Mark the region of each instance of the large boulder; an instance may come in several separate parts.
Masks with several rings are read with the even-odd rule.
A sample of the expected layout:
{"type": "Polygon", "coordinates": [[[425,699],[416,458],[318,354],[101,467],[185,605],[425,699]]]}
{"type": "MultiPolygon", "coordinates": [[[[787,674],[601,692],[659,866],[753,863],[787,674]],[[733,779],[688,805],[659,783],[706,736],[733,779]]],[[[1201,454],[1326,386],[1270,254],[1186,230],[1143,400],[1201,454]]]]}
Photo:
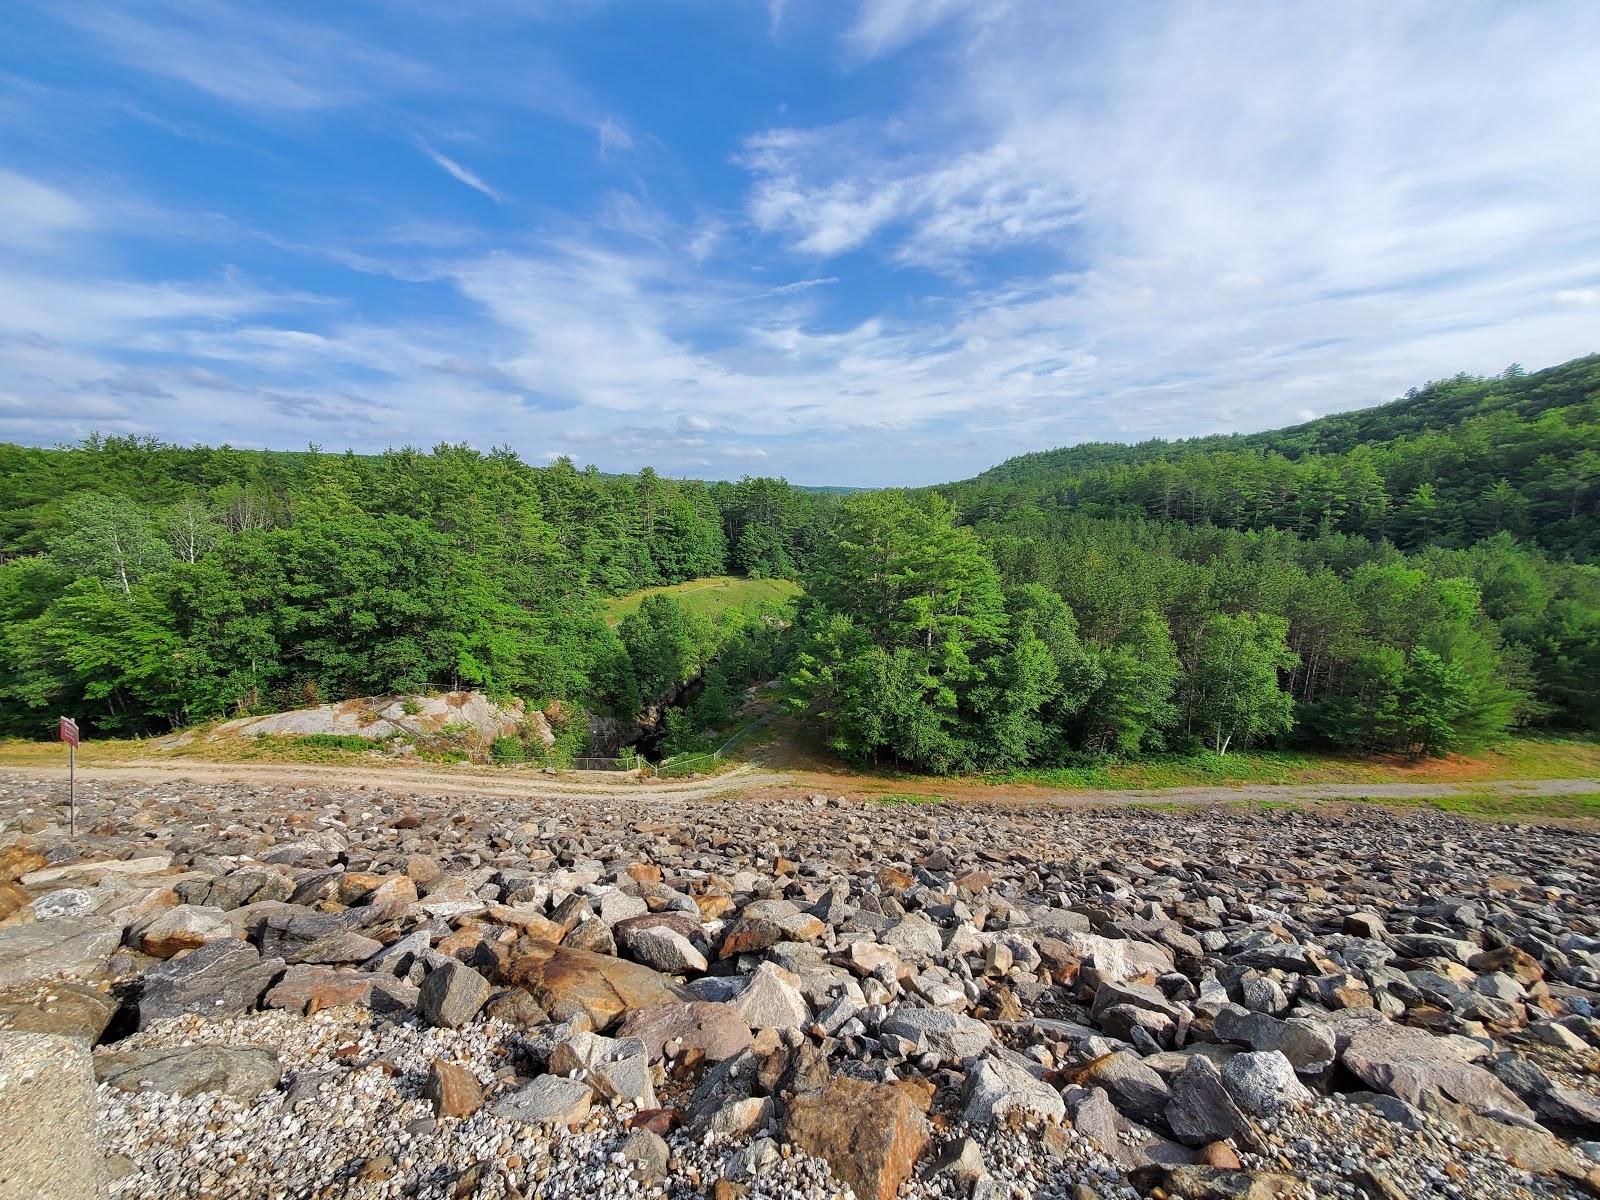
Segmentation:
{"type": "Polygon", "coordinates": [[[825,1159],[838,1177],[850,1186],[859,1200],[892,1200],[912,1172],[930,1137],[928,1121],[907,1087],[872,1083],[843,1076],[833,1078],[820,1090],[796,1096],[789,1105],[783,1136],[803,1152],[825,1159]]]}
{"type": "Polygon", "coordinates": [[[1493,1074],[1467,1060],[1457,1042],[1407,1027],[1390,1024],[1374,1024],[1356,1033],[1343,1053],[1343,1063],[1350,1072],[1371,1087],[1423,1108],[1428,1097],[1442,1096],[1480,1114],[1492,1115],[1498,1112],[1530,1120],[1534,1114],[1522,1100],[1493,1074]]]}
{"type": "Polygon", "coordinates": [[[154,1021],[192,1012],[215,1020],[252,1010],[286,966],[282,958],[263,959],[253,945],[235,940],[212,942],[186,954],[159,964],[146,975],[139,1003],[139,1022],[142,1029],[154,1021]]]}
{"type": "Polygon", "coordinates": [[[724,1003],[695,1001],[670,1003],[632,1011],[624,1018],[618,1030],[618,1037],[634,1037],[642,1041],[651,1058],[695,1056],[710,1062],[719,1062],[734,1056],[752,1045],[751,1030],[732,1007],[724,1003]]]}
{"type": "Polygon", "coordinates": [[[1130,1180],[1144,1192],[1152,1193],[1159,1189],[1163,1194],[1187,1197],[1191,1200],[1304,1200],[1311,1195],[1310,1189],[1298,1177],[1284,1173],[1220,1168],[1211,1166],[1154,1164],[1130,1171],[1130,1180]]]}
{"type": "Polygon", "coordinates": [[[1272,1114],[1287,1108],[1301,1107],[1311,1102],[1313,1096],[1298,1079],[1290,1062],[1281,1052],[1274,1050],[1242,1053],[1231,1058],[1221,1067],[1221,1075],[1227,1090],[1241,1109],[1255,1116],[1272,1114]]]}
{"type": "Polygon", "coordinates": [[[969,1065],[965,1082],[965,1118],[973,1124],[997,1124],[1013,1116],[1059,1121],[1065,1114],[1065,1103],[1060,1093],[1048,1084],[1036,1078],[1024,1068],[1003,1058],[984,1058],[969,1065]]]}
{"type": "Polygon", "coordinates": [[[517,1091],[503,1097],[493,1107],[494,1114],[504,1119],[532,1124],[571,1125],[583,1120],[588,1114],[593,1101],[593,1091],[587,1083],[554,1075],[545,1075],[537,1078],[517,1091]]]}
{"type": "Polygon", "coordinates": [[[119,924],[94,916],[86,915],[0,928],[0,988],[7,988],[58,975],[85,977],[101,971],[120,942],[123,930],[119,924]]]}
{"type": "Polygon", "coordinates": [[[978,1019],[941,1009],[923,1009],[903,1005],[881,1023],[879,1029],[880,1035],[900,1037],[913,1044],[915,1053],[935,1053],[942,1060],[960,1062],[984,1053],[994,1041],[988,1025],[978,1019]]]}
{"type": "Polygon", "coordinates": [[[548,1060],[549,1070],[553,1073],[582,1079],[600,1095],[628,1102],[643,1110],[656,1108],[656,1099],[650,1069],[650,1058],[643,1042],[636,1038],[614,1038],[578,1031],[553,1048],[548,1060]]]}
{"type": "Polygon", "coordinates": [[[152,919],[136,927],[128,939],[143,952],[157,958],[168,959],[181,952],[196,949],[208,943],[236,939],[236,932],[221,908],[197,905],[180,905],[162,911],[152,919]]]}
{"type": "Polygon", "coordinates": [[[208,1044],[96,1053],[93,1060],[96,1079],[120,1090],[132,1092],[163,1092],[185,1097],[204,1092],[220,1092],[238,1100],[249,1100],[280,1083],[283,1070],[276,1056],[268,1051],[208,1044]]]}
{"type": "Polygon", "coordinates": [[[430,1025],[453,1029],[459,1028],[471,1021],[490,996],[490,984],[478,972],[460,962],[452,961],[429,973],[420,988],[417,1003],[417,1011],[430,1025]]]}
{"type": "Polygon", "coordinates": [[[97,1104],[91,1058],[82,1042],[49,1034],[0,1032],[0,1160],[0,1196],[24,1200],[102,1200],[106,1193],[104,1161],[95,1139],[97,1104]]]}
{"type": "Polygon", "coordinates": [[[0,998],[0,1028],[11,1032],[48,1034],[72,1038],[88,1046],[97,1042],[119,1008],[118,1000],[92,987],[79,984],[60,983],[52,986],[48,993],[27,998],[0,998]]]}
{"type": "Polygon", "coordinates": [[[1229,1091],[1216,1064],[1204,1055],[1193,1055],[1169,1083],[1170,1097],[1165,1114],[1168,1125],[1179,1140],[1191,1146],[1201,1146],[1214,1141],[1230,1138],[1252,1149],[1259,1140],[1251,1119],[1239,1106],[1229,1091]]]}
{"type": "Polygon", "coordinates": [[[800,1029],[809,1023],[811,1015],[809,1007],[799,987],[799,979],[792,973],[770,962],[763,962],[744,982],[742,987],[730,1002],[733,1009],[752,1029],[800,1029]]]}
{"type": "Polygon", "coordinates": [[[1278,1051],[1286,1057],[1296,1070],[1310,1074],[1319,1072],[1332,1063],[1336,1055],[1336,1036],[1326,1025],[1302,1018],[1279,1019],[1265,1013],[1251,1012],[1237,1006],[1230,1005],[1218,1011],[1214,1023],[1215,1035],[1224,1040],[1250,1046],[1253,1051],[1263,1052],[1278,1051]]]}
{"type": "Polygon", "coordinates": [[[1165,1112],[1169,1099],[1169,1090],[1165,1080],[1136,1054],[1126,1051],[1118,1051],[1095,1058],[1068,1077],[1081,1086],[1104,1088],[1119,1110],[1142,1121],[1154,1120],[1165,1112]]]}
{"type": "Polygon", "coordinates": [[[1154,1164],[1180,1165],[1194,1162],[1194,1154],[1186,1148],[1161,1136],[1146,1126],[1131,1120],[1119,1112],[1103,1089],[1093,1088],[1076,1100],[1072,1115],[1074,1127],[1098,1147],[1104,1154],[1123,1169],[1129,1171],[1154,1164]]]}
{"type": "Polygon", "coordinates": [[[511,961],[506,972],[509,983],[526,988],[553,1019],[562,1022],[580,1011],[588,1016],[596,1029],[603,1030],[630,1011],[693,998],[669,977],[643,965],[616,958],[559,945],[532,943],[527,951],[511,961]]]}

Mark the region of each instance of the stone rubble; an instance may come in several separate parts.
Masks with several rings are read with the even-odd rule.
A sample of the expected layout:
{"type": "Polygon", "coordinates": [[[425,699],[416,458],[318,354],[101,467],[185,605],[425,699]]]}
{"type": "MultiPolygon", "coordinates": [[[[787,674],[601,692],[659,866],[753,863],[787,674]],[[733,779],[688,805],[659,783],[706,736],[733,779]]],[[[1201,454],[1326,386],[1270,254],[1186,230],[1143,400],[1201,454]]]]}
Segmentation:
{"type": "Polygon", "coordinates": [[[605,795],[466,801],[357,787],[97,783],[83,832],[67,838],[52,783],[0,777],[0,1040],[49,1034],[93,1051],[100,1145],[114,1200],[178,1197],[557,1197],[586,1195],[998,1200],[1166,1197],[1517,1198],[1600,1196],[1600,836],[1580,829],[1487,825],[1429,812],[1207,808],[1170,812],[992,804],[901,809],[818,795],[694,801],[605,795]]]}

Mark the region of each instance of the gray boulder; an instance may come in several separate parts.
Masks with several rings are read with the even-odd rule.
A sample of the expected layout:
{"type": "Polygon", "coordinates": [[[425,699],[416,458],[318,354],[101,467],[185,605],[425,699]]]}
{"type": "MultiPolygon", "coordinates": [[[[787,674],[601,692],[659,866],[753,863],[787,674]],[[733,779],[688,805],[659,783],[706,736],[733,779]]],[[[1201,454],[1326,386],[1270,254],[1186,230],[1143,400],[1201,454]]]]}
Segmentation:
{"type": "Polygon", "coordinates": [[[535,1124],[568,1125],[582,1120],[589,1113],[594,1093],[587,1083],[554,1075],[541,1076],[517,1091],[505,1096],[494,1105],[494,1114],[505,1119],[535,1124]]]}
{"type": "Polygon", "coordinates": [[[1177,1138],[1188,1145],[1199,1146],[1213,1141],[1232,1138],[1243,1145],[1250,1145],[1256,1138],[1252,1120],[1239,1106],[1227,1088],[1221,1072],[1215,1063],[1203,1055],[1194,1055],[1169,1083],[1170,1097],[1165,1113],[1168,1124],[1177,1138]]]}
{"type": "Polygon", "coordinates": [[[421,985],[417,999],[417,1011],[429,1024],[447,1028],[459,1028],[470,1022],[490,996],[490,986],[483,976],[464,964],[453,960],[430,972],[421,985]]]}
{"type": "Polygon", "coordinates": [[[1370,1087],[1404,1100],[1415,1107],[1427,1109],[1427,1098],[1440,1095],[1482,1115],[1492,1115],[1497,1112],[1524,1119],[1532,1119],[1532,1110],[1508,1087],[1488,1071],[1467,1060],[1465,1048],[1449,1038],[1439,1038],[1420,1030],[1385,1023],[1370,1025],[1353,1036],[1343,1055],[1344,1066],[1370,1087]]]}
{"type": "Polygon", "coordinates": [[[993,1035],[985,1023],[974,1018],[945,1010],[917,1008],[902,1005],[879,1025],[880,1034],[900,1037],[914,1044],[916,1053],[933,1052],[945,1061],[962,1061],[983,1053],[993,1042],[993,1035]]]}
{"type": "Polygon", "coordinates": [[[1273,1050],[1242,1053],[1228,1060],[1221,1069],[1221,1076],[1226,1089],[1243,1111],[1256,1117],[1302,1106],[1312,1101],[1312,1095],[1298,1079],[1291,1063],[1280,1051],[1273,1050]]]}
{"type": "Polygon", "coordinates": [[[120,924],[97,917],[85,915],[62,917],[52,920],[0,928],[0,988],[6,988],[57,975],[81,977],[93,974],[103,969],[111,953],[120,943],[123,930],[120,924]]]}
{"type": "Polygon", "coordinates": [[[252,1009],[285,968],[283,959],[263,959],[254,947],[238,940],[211,942],[181,957],[166,960],[146,974],[139,1004],[139,1022],[142,1029],[154,1021],[191,1012],[215,1019],[235,1015],[252,1009]]]}
{"type": "Polygon", "coordinates": [[[1218,1012],[1214,1024],[1216,1035],[1223,1040],[1248,1045],[1255,1051],[1279,1051],[1299,1071],[1309,1074],[1319,1073],[1335,1060],[1336,1042],[1333,1032],[1320,1023],[1302,1018],[1279,1019],[1262,1012],[1252,1012],[1229,1005],[1218,1012]]]}
{"type": "Polygon", "coordinates": [[[1037,1079],[1024,1068],[1008,1061],[991,1057],[975,1061],[968,1069],[965,1082],[965,1118],[974,1124],[997,1124],[1014,1115],[1049,1120],[1060,1120],[1065,1114],[1065,1101],[1054,1087],[1037,1079]]]}
{"type": "Polygon", "coordinates": [[[162,1092],[186,1097],[205,1092],[220,1092],[235,1099],[248,1100],[279,1084],[283,1070],[276,1056],[267,1051],[208,1044],[116,1052],[101,1051],[93,1057],[96,1080],[128,1092],[162,1092]]]}
{"type": "Polygon", "coordinates": [[[1103,1056],[1086,1065],[1077,1075],[1080,1086],[1103,1088],[1119,1110],[1141,1121],[1154,1120],[1163,1114],[1169,1102],[1169,1090],[1165,1080],[1136,1054],[1128,1051],[1118,1051],[1103,1056]]]}
{"type": "Polygon", "coordinates": [[[1094,1088],[1077,1100],[1072,1115],[1075,1128],[1096,1145],[1109,1158],[1126,1171],[1156,1164],[1188,1164],[1195,1158],[1188,1149],[1123,1116],[1115,1107],[1103,1089],[1094,1088]]]}
{"type": "Polygon", "coordinates": [[[93,1071],[87,1050],[81,1042],[48,1034],[0,1032],[0,1130],[0,1195],[31,1200],[101,1200],[106,1191],[104,1159],[95,1141],[97,1109],[93,1071]]]}

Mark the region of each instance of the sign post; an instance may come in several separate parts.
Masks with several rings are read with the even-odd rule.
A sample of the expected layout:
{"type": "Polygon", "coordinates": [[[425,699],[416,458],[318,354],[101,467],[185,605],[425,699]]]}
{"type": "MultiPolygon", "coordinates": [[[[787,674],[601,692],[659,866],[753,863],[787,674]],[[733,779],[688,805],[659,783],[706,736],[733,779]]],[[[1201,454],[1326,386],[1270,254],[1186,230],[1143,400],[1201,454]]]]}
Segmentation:
{"type": "Polygon", "coordinates": [[[59,739],[69,745],[69,828],[70,836],[76,837],[76,804],[75,767],[76,751],[80,738],[78,726],[73,718],[62,716],[59,721],[58,731],[59,739]]]}

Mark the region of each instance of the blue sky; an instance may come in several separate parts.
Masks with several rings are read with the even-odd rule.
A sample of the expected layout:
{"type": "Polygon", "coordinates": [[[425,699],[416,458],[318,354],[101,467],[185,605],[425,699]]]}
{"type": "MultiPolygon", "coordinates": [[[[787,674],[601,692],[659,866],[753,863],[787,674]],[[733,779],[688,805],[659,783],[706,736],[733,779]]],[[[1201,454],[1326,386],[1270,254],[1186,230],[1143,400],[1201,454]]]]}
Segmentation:
{"type": "Polygon", "coordinates": [[[236,4],[218,0],[17,2],[0,49],[0,439],[47,445],[98,431],[273,448],[508,443],[535,464],[562,454],[606,468],[725,478],[775,472],[806,483],[925,483],[963,477],[1015,453],[1077,442],[1268,428],[1384,400],[1432,376],[1547,365],[1600,347],[1600,6],[1592,3],[1079,3],[1018,0],[510,0],[236,4]]]}

